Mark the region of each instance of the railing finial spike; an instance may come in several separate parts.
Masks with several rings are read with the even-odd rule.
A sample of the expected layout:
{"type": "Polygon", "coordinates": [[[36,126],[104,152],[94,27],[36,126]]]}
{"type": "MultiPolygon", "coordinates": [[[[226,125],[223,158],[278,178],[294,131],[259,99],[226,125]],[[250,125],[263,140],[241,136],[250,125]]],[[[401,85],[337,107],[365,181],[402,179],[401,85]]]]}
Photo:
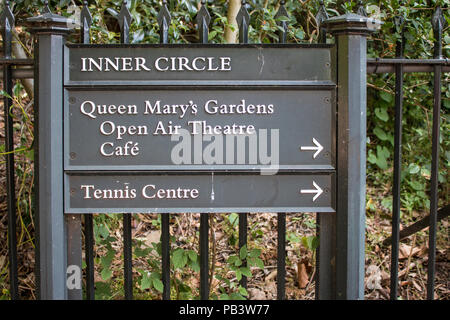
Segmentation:
{"type": "MultiPolygon", "coordinates": [[[[277,23],[282,29],[283,30],[279,30],[278,35],[279,33],[279,42],[282,43],[286,43],[288,25],[286,20],[282,20],[277,23]]],[[[285,2],[286,1],[282,0],[278,11],[275,16],[276,19],[282,17],[290,18],[289,17],[289,15],[285,7],[285,2]]]]}
{"type": "Polygon", "coordinates": [[[85,0],[83,3],[83,7],[80,14],[81,26],[81,42],[86,44],[90,42],[90,29],[93,21],[92,16],[89,10],[88,5],[88,1],[85,0]]]}
{"type": "Polygon", "coordinates": [[[438,5],[435,10],[432,17],[432,25],[434,33],[435,42],[434,47],[434,58],[437,59],[441,59],[443,58],[442,49],[442,35],[443,31],[446,26],[446,21],[445,21],[441,7],[438,5]]]}
{"type": "Polygon", "coordinates": [[[319,27],[321,26],[323,22],[329,18],[329,16],[327,12],[326,7],[323,0],[320,0],[319,3],[319,9],[316,16],[316,20],[319,27]]]}
{"type": "Polygon", "coordinates": [[[208,37],[209,31],[208,27],[210,23],[211,17],[209,12],[207,8],[206,7],[206,2],[207,1],[203,0],[201,2],[201,7],[197,14],[196,18],[199,34],[199,38],[201,43],[207,43],[208,41],[208,37]]]}
{"type": "Polygon", "coordinates": [[[436,31],[440,30],[441,33],[446,26],[446,22],[444,18],[442,10],[440,6],[437,6],[433,14],[432,21],[433,30],[436,31]]]}
{"type": "Polygon", "coordinates": [[[131,23],[132,17],[130,12],[127,6],[128,3],[127,0],[123,0],[122,4],[121,9],[117,17],[121,31],[121,42],[124,43],[129,43],[129,28],[131,23]]]}
{"type": "Polygon", "coordinates": [[[45,0],[44,3],[43,15],[44,14],[50,14],[52,13],[49,5],[49,1],[45,0]]]}
{"type": "Polygon", "coordinates": [[[250,16],[247,10],[246,5],[246,0],[242,0],[241,5],[241,7],[236,17],[236,22],[238,23],[239,31],[239,37],[240,43],[248,43],[248,28],[250,20],[250,16]]]}
{"type": "Polygon", "coordinates": [[[405,22],[406,20],[402,15],[398,15],[394,17],[394,23],[395,29],[394,27],[394,32],[400,34],[400,38],[396,43],[396,58],[403,58],[406,39],[404,34],[405,28],[405,22]]]}
{"type": "Polygon", "coordinates": [[[325,4],[323,0],[319,0],[319,9],[315,18],[316,18],[317,25],[319,30],[318,42],[321,43],[326,43],[326,29],[322,27],[324,21],[326,21],[329,17],[325,4]]]}
{"type": "Polygon", "coordinates": [[[5,58],[10,58],[12,55],[12,32],[14,28],[15,22],[15,18],[13,13],[10,7],[9,1],[5,1],[5,6],[3,11],[0,16],[0,29],[2,33],[2,37],[4,49],[3,53],[5,58]]]}
{"type": "Polygon", "coordinates": [[[5,0],[5,6],[3,11],[0,16],[0,20],[2,28],[3,29],[5,28],[7,24],[12,29],[15,23],[15,18],[10,6],[10,2],[9,0],[5,0]]]}
{"type": "Polygon", "coordinates": [[[356,13],[359,15],[366,17],[368,16],[368,15],[362,0],[358,0],[356,13]]]}
{"type": "Polygon", "coordinates": [[[168,31],[171,20],[171,16],[169,11],[167,7],[167,1],[163,0],[161,8],[158,14],[157,19],[160,30],[160,43],[168,43],[168,31]]]}

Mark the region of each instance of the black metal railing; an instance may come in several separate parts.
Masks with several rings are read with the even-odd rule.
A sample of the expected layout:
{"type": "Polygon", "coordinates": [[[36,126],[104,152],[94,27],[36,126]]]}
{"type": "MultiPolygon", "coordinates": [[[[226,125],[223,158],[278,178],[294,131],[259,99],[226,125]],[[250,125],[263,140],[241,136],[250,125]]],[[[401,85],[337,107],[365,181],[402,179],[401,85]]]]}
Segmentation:
{"type": "MultiPolygon", "coordinates": [[[[391,277],[391,299],[396,299],[398,295],[398,271],[400,232],[400,198],[402,150],[403,76],[409,72],[422,72],[433,73],[434,98],[432,140],[432,157],[429,224],[429,245],[427,299],[433,299],[435,271],[436,233],[438,217],[438,186],[440,113],[441,99],[441,76],[443,72],[450,72],[450,61],[442,56],[442,34],[445,22],[441,10],[439,6],[433,15],[432,22],[435,36],[434,53],[433,59],[405,59],[403,55],[406,39],[402,36],[396,45],[396,59],[367,59],[367,73],[394,73],[396,81],[395,88],[395,119],[393,195],[391,277]]],[[[33,69],[16,69],[17,66],[33,66],[33,60],[25,59],[13,59],[12,54],[12,34],[15,24],[15,20],[9,1],[5,1],[5,7],[1,16],[1,21],[4,57],[0,59],[0,64],[3,74],[4,105],[7,213],[8,217],[8,246],[10,287],[11,299],[19,299],[18,270],[16,227],[14,145],[13,121],[10,110],[13,104],[13,79],[34,78],[33,69]]],[[[209,299],[209,222],[210,214],[202,213],[200,219],[200,299],[209,299]]],[[[278,213],[277,239],[277,297],[280,301],[285,298],[286,256],[286,213],[278,213]]],[[[86,298],[90,300],[95,297],[94,280],[94,250],[93,215],[85,214],[84,220],[86,275],[86,298]]],[[[133,299],[132,258],[132,214],[123,214],[124,267],[124,277],[125,299],[133,299]]],[[[161,214],[162,281],[164,286],[163,299],[170,299],[170,237],[169,230],[170,214],[161,214]]],[[[160,44],[169,44],[169,26],[172,19],[165,0],[164,0],[157,18],[160,30],[160,44]]],[[[209,25],[211,18],[204,0],[196,18],[200,42],[208,43],[209,25]]],[[[129,43],[130,33],[131,15],[127,7],[127,1],[124,1],[120,12],[117,17],[121,33],[121,43],[129,43]]],[[[250,17],[244,0],[237,17],[240,43],[248,43],[250,17]]],[[[90,34],[92,18],[85,0],[81,13],[81,42],[87,44],[91,42],[90,34]]],[[[320,5],[316,20],[319,26],[319,43],[326,43],[326,31],[322,24],[328,17],[324,2],[319,0],[320,5]]],[[[239,249],[247,244],[248,213],[239,213],[239,249]]],[[[288,26],[286,19],[279,21],[279,43],[286,43],[288,26]]],[[[282,0],[277,16],[289,16],[282,0]]],[[[403,18],[396,18],[396,24],[404,31],[405,22],[403,18]]],[[[361,15],[367,15],[360,1],[356,12],[361,15]]],[[[244,275],[240,282],[241,286],[247,288],[247,280],[244,275]]],[[[316,220],[320,219],[319,213],[316,220]]]]}

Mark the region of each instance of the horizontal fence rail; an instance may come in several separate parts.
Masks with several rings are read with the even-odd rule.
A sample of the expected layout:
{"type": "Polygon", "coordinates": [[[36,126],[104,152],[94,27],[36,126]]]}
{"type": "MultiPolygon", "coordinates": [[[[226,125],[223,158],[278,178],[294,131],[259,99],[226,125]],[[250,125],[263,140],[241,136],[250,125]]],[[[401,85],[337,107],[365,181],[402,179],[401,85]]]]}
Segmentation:
{"type": "MultiPolygon", "coordinates": [[[[391,59],[367,58],[367,73],[395,73],[395,110],[393,200],[391,274],[390,299],[398,299],[398,254],[400,238],[400,202],[402,139],[403,85],[404,73],[433,73],[434,98],[432,140],[432,159],[429,226],[429,248],[427,294],[427,299],[433,299],[434,295],[436,232],[438,217],[438,189],[440,108],[441,104],[441,74],[450,71],[450,60],[442,56],[442,34],[445,23],[441,8],[437,7],[432,19],[432,23],[436,41],[433,59],[404,59],[405,37],[396,43],[396,57],[391,59]]],[[[5,96],[3,100],[4,104],[7,202],[8,222],[8,249],[10,272],[10,290],[12,299],[19,299],[16,223],[13,124],[9,110],[13,104],[12,98],[5,96]]],[[[9,1],[5,1],[5,8],[1,16],[4,58],[0,58],[0,70],[2,74],[3,90],[12,97],[13,79],[35,79],[34,59],[13,59],[11,50],[12,40],[12,31],[16,25],[9,1]]],[[[209,254],[210,213],[202,213],[200,220],[200,237],[199,241],[200,261],[200,298],[206,300],[210,297],[209,254]]],[[[277,214],[277,299],[285,300],[286,268],[286,213],[282,212],[277,214]]],[[[86,276],[86,298],[91,301],[95,296],[94,271],[94,223],[92,214],[85,214],[84,221],[86,276]]],[[[133,222],[131,214],[123,214],[124,268],[124,290],[126,299],[133,299],[132,228],[133,222]]],[[[170,299],[170,214],[161,214],[161,244],[162,252],[161,271],[164,290],[162,296],[165,300],[170,299]]],[[[166,1],[164,0],[157,17],[161,44],[169,44],[169,28],[171,17],[166,1]]],[[[130,38],[131,14],[127,7],[127,1],[124,0],[117,18],[120,26],[121,44],[129,44],[130,38]]],[[[204,0],[196,17],[200,43],[208,43],[209,26],[211,18],[204,0]]],[[[239,43],[248,43],[250,15],[244,0],[236,19],[239,27],[239,43]]],[[[87,44],[91,43],[90,33],[93,20],[85,0],[81,12],[81,43],[87,44]]],[[[319,1],[320,5],[316,18],[319,31],[319,43],[326,43],[327,32],[322,23],[329,18],[323,1],[319,1]]],[[[239,213],[239,249],[247,245],[248,213],[239,213]]],[[[286,43],[288,26],[286,20],[282,19],[279,23],[279,43],[286,43]]],[[[276,17],[289,17],[284,2],[282,0],[276,17]]],[[[359,15],[368,16],[361,1],[355,9],[359,15]]],[[[395,22],[403,32],[405,25],[404,18],[399,17],[395,22]]],[[[317,213],[317,234],[320,235],[320,223],[321,215],[317,213]]],[[[244,275],[240,282],[241,287],[247,288],[247,280],[244,275]]],[[[72,224],[76,229],[82,225],[79,218],[72,224]]],[[[44,13],[52,14],[46,0],[44,13]]],[[[81,290],[74,297],[81,299],[81,290]]]]}

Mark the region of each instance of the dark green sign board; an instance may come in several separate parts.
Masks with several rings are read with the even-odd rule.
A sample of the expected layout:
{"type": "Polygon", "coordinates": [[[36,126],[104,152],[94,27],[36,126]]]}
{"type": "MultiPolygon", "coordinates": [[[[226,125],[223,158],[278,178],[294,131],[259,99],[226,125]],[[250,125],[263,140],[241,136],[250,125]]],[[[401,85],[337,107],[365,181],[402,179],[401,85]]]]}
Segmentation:
{"type": "Polygon", "coordinates": [[[131,46],[67,45],[65,49],[66,60],[64,102],[64,124],[65,213],[200,212],[334,212],[335,208],[336,126],[336,88],[332,74],[333,48],[327,45],[314,47],[293,45],[277,46],[252,45],[226,46],[131,46]],[[170,196],[152,197],[159,191],[170,196]]]}
{"type": "Polygon", "coordinates": [[[131,174],[117,173],[105,175],[80,173],[71,173],[66,175],[66,182],[67,190],[65,199],[66,213],[150,213],[157,212],[161,213],[208,212],[269,212],[273,211],[282,212],[333,212],[335,199],[333,193],[335,179],[334,174],[316,174],[288,175],[284,174],[272,175],[217,174],[212,173],[206,174],[157,174],[137,173],[131,174]]]}
{"type": "Polygon", "coordinates": [[[73,90],[67,92],[66,117],[65,169],[70,170],[215,170],[221,169],[246,170],[270,168],[310,170],[324,169],[333,171],[335,159],[334,135],[335,129],[334,90],[271,89],[261,90],[210,90],[197,88],[177,90],[73,90]]]}
{"type": "Polygon", "coordinates": [[[306,46],[298,45],[209,45],[205,46],[192,44],[188,46],[176,45],[81,45],[71,44],[66,46],[65,59],[70,62],[66,65],[65,76],[65,84],[69,86],[96,85],[153,85],[162,84],[171,86],[180,85],[216,85],[225,84],[235,86],[256,83],[269,85],[293,84],[316,85],[335,85],[332,76],[332,68],[333,50],[331,46],[325,45],[306,46]]]}

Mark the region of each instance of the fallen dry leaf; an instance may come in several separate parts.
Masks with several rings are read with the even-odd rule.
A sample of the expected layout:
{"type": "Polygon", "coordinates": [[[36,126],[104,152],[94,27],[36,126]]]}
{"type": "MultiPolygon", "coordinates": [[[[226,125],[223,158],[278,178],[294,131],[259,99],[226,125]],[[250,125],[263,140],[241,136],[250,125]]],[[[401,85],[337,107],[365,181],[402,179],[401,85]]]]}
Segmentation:
{"type": "Polygon", "coordinates": [[[422,292],[422,288],[416,281],[412,280],[412,283],[415,288],[420,292],[422,292]]]}
{"type": "Polygon", "coordinates": [[[273,270],[265,279],[266,284],[268,282],[269,282],[275,278],[277,274],[277,270],[273,270]]]}
{"type": "Polygon", "coordinates": [[[421,248],[415,247],[410,246],[406,244],[400,244],[399,251],[399,260],[406,259],[410,256],[413,256],[417,254],[422,251],[421,248]]]}
{"type": "Polygon", "coordinates": [[[249,290],[248,288],[249,298],[252,300],[267,300],[267,298],[265,292],[256,288],[250,288],[249,290]]]}
{"type": "Polygon", "coordinates": [[[159,243],[161,235],[161,232],[158,230],[153,230],[155,231],[151,231],[146,237],[145,243],[147,247],[152,247],[152,243],[159,243]]]}
{"type": "Polygon", "coordinates": [[[381,289],[381,285],[380,285],[382,277],[382,275],[381,271],[379,267],[375,265],[370,265],[366,270],[366,277],[365,286],[370,290],[381,289]]]}
{"type": "Polygon", "coordinates": [[[298,278],[299,288],[303,289],[307,286],[309,279],[308,280],[308,275],[306,269],[306,265],[303,263],[297,263],[297,272],[298,278]]]}

